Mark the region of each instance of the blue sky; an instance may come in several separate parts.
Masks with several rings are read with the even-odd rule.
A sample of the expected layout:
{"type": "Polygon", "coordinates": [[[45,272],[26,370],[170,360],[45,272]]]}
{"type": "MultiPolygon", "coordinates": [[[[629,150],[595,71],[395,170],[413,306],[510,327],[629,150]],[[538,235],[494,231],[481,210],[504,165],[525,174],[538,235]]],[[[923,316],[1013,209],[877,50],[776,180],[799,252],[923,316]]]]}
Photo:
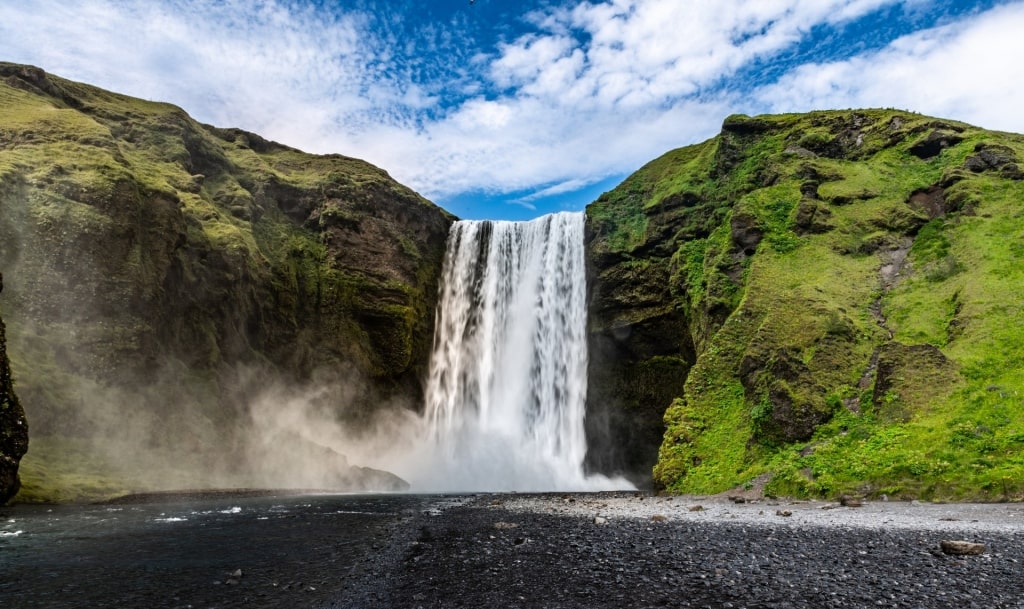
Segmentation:
{"type": "Polygon", "coordinates": [[[337,153],[364,158],[462,218],[522,219],[583,206],[665,151],[712,137],[729,113],[795,112],[823,108],[893,107],[966,121],[987,128],[1024,133],[1024,1],[976,0],[475,0],[355,0],[340,2],[308,0],[0,0],[0,60],[33,64],[59,75],[132,95],[178,104],[200,121],[226,127],[240,127],[313,153],[337,153]]]}

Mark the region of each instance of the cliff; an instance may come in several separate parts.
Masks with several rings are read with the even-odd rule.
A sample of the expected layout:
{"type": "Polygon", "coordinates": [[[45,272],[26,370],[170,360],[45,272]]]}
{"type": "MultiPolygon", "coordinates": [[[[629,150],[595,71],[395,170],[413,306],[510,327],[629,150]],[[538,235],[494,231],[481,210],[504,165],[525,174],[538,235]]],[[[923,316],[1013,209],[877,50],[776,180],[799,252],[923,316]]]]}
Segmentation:
{"type": "Polygon", "coordinates": [[[1024,137],[898,111],[866,110],[727,118],[719,135],[706,142],[673,151],[647,165],[588,207],[588,250],[591,278],[591,385],[587,413],[594,421],[615,421],[613,437],[592,445],[591,468],[624,471],[640,481],[652,465],[655,486],[672,492],[713,493],[736,487],[763,487],[768,494],[889,496],[994,499],[1020,497],[1024,489],[1024,376],[1024,337],[1021,333],[1024,175],[1020,167],[1024,137]]]}
{"type": "MultiPolygon", "coordinates": [[[[6,351],[5,326],[0,318],[0,505],[4,504],[18,492],[20,485],[18,470],[19,463],[28,446],[28,429],[23,410],[13,388],[11,373],[6,351]]],[[[0,273],[0,294],[3,290],[3,277],[0,273]]]]}
{"type": "Polygon", "coordinates": [[[255,395],[274,384],[327,386],[336,393],[331,418],[359,424],[390,403],[419,403],[420,379],[429,354],[438,277],[451,216],[366,162],[337,155],[310,155],[244,131],[201,125],[176,106],[135,99],[62,79],[29,66],[0,64],[0,267],[8,280],[5,304],[10,354],[35,437],[41,438],[34,478],[45,496],[48,455],[71,454],[79,439],[111,433],[135,438],[140,445],[222,453],[241,450],[233,433],[255,395]]]}

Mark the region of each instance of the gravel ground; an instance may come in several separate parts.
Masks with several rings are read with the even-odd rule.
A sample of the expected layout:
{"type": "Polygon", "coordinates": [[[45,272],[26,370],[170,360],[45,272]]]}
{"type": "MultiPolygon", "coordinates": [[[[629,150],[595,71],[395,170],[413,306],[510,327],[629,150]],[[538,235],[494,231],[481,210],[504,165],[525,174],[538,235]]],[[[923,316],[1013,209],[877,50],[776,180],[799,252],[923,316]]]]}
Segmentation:
{"type": "Polygon", "coordinates": [[[386,551],[367,558],[350,595],[321,607],[487,607],[560,608],[627,607],[800,608],[805,607],[1024,608],[1024,506],[1017,504],[946,504],[872,502],[856,508],[821,502],[758,501],[735,503],[725,498],[662,498],[631,494],[561,495],[487,495],[458,499],[423,513],[397,532],[386,551]],[[976,556],[948,556],[939,549],[941,540],[961,540],[984,544],[984,553],[976,556]]]}

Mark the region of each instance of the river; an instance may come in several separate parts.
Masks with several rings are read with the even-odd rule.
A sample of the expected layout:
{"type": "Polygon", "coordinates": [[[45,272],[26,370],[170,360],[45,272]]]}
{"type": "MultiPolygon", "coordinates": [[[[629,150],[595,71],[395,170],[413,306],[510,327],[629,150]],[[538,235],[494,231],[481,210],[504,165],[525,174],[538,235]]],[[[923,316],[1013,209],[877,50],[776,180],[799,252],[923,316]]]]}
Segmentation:
{"type": "Polygon", "coordinates": [[[360,567],[389,545],[390,536],[406,521],[447,501],[444,497],[407,495],[349,495],[249,496],[223,493],[140,498],[138,503],[78,506],[47,506],[17,505],[0,510],[0,607],[11,609],[135,608],[309,607],[344,598],[351,587],[367,575],[360,567]]]}

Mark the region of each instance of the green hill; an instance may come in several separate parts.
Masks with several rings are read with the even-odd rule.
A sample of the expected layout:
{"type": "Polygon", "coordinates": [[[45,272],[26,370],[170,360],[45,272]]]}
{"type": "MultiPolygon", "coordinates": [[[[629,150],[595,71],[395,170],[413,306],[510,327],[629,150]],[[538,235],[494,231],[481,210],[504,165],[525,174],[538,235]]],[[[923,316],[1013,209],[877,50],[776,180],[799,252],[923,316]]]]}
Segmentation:
{"type": "MultiPolygon", "coordinates": [[[[22,498],[38,499],[101,495],[135,479],[130,475],[93,479],[91,471],[121,471],[131,460],[142,466],[144,450],[164,450],[190,463],[188,471],[228,468],[240,449],[237,428],[247,421],[246,402],[276,384],[299,386],[313,379],[340,392],[337,402],[348,406],[336,416],[358,422],[392,401],[419,402],[420,380],[429,355],[437,281],[451,216],[366,162],[337,155],[313,156],[242,131],[201,125],[175,106],[132,98],[56,77],[33,67],[0,63],[0,268],[6,280],[3,309],[16,388],[33,430],[32,447],[24,462],[22,498]],[[112,450],[119,443],[138,450],[128,453],[112,450]]],[[[158,485],[200,484],[197,480],[159,480],[158,485]]]]}
{"type": "Polygon", "coordinates": [[[811,496],[859,495],[963,499],[1020,499],[1024,494],[1024,179],[1024,137],[898,111],[863,110],[726,119],[720,135],[704,143],[675,150],[650,163],[587,208],[593,297],[590,409],[616,422],[617,434],[606,442],[604,458],[617,458],[637,478],[652,464],[655,486],[673,493],[712,493],[765,483],[768,494],[811,496]],[[661,439],[655,465],[652,447],[661,439]]]}

